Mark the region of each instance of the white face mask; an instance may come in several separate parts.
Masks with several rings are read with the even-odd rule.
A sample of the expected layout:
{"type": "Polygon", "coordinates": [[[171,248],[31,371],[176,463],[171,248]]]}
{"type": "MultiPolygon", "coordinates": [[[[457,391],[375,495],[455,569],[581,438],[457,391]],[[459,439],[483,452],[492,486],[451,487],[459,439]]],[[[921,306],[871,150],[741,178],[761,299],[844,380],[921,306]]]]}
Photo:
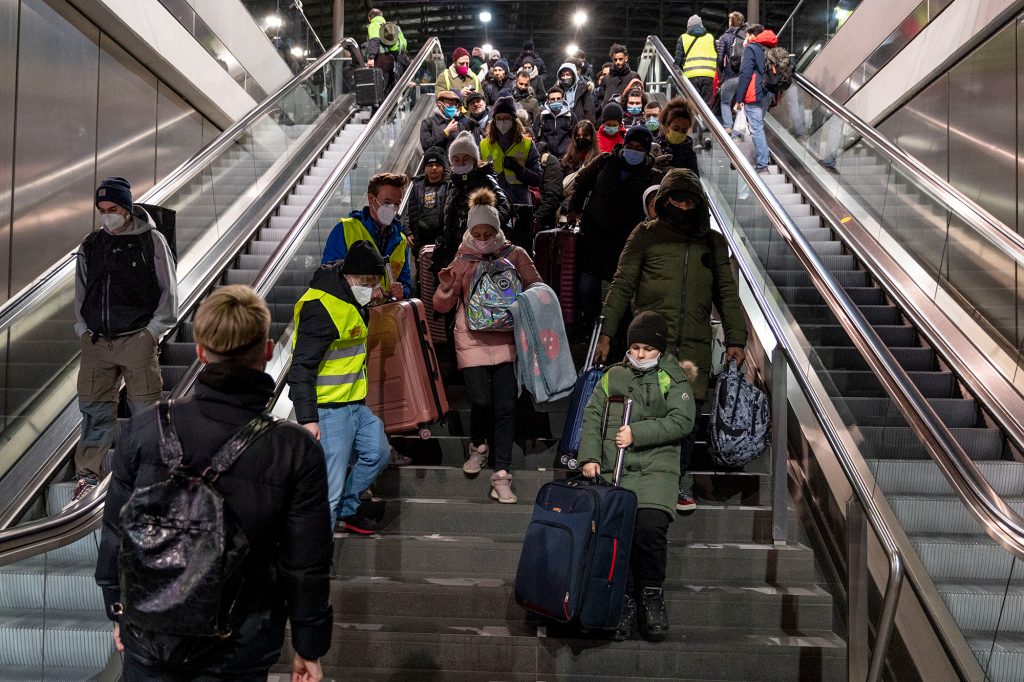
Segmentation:
{"type": "Polygon", "coordinates": [[[126,221],[126,217],[118,213],[101,214],[101,224],[103,228],[111,232],[115,232],[125,225],[126,221]]]}
{"type": "Polygon", "coordinates": [[[397,207],[392,204],[382,204],[377,209],[378,222],[383,226],[389,226],[397,214],[397,207]]]}
{"type": "Polygon", "coordinates": [[[632,354],[627,352],[626,358],[631,366],[637,370],[641,371],[645,371],[656,367],[660,360],[660,353],[654,357],[650,357],[642,361],[636,359],[632,354]]]}
{"type": "Polygon", "coordinates": [[[470,173],[475,168],[475,164],[470,163],[463,165],[458,165],[452,166],[452,170],[455,174],[460,175],[465,175],[470,173]]]}
{"type": "Polygon", "coordinates": [[[508,134],[511,130],[514,122],[510,120],[502,120],[500,121],[495,121],[495,124],[499,132],[503,135],[508,134]]]}
{"type": "Polygon", "coordinates": [[[357,303],[361,306],[366,306],[371,301],[375,287],[352,285],[351,288],[354,297],[357,303]]]}

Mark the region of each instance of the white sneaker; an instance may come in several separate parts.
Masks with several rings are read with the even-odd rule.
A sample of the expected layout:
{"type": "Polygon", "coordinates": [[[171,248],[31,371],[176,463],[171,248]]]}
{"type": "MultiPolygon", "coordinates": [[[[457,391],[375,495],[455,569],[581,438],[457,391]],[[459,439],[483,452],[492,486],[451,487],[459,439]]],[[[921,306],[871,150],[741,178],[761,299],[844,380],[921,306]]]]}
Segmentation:
{"type": "Polygon", "coordinates": [[[475,447],[471,442],[468,447],[469,453],[468,458],[464,464],[463,469],[464,473],[468,475],[475,475],[479,474],[488,457],[488,447],[485,443],[475,447]]]}

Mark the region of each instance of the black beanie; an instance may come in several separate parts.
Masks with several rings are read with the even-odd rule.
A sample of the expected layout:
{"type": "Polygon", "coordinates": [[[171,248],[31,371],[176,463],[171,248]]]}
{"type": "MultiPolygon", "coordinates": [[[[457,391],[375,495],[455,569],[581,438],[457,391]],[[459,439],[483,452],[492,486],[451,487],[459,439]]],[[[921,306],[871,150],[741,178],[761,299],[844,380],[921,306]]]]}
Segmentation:
{"type": "Polygon", "coordinates": [[[131,212],[133,199],[130,184],[125,178],[117,176],[112,176],[104,180],[99,186],[96,191],[95,203],[97,207],[101,201],[108,201],[122,207],[131,212]]]}
{"type": "Polygon", "coordinates": [[[447,153],[439,147],[433,146],[424,153],[422,164],[423,167],[432,163],[436,163],[442,165],[446,170],[448,166],[447,153]]]}
{"type": "Polygon", "coordinates": [[[515,100],[509,96],[502,96],[498,98],[493,107],[492,116],[495,117],[500,114],[506,114],[515,118],[516,116],[516,111],[515,100]]]}
{"type": "Polygon", "coordinates": [[[615,102],[610,102],[602,109],[601,118],[602,123],[609,120],[615,120],[621,122],[623,118],[623,111],[620,105],[615,102]]]}
{"type": "Polygon", "coordinates": [[[629,128],[625,134],[624,139],[624,143],[632,142],[641,144],[647,152],[650,152],[653,142],[653,135],[649,129],[645,126],[636,125],[629,128]]]}
{"type": "Polygon", "coordinates": [[[645,311],[636,316],[628,328],[627,337],[627,343],[630,347],[635,343],[647,344],[662,353],[666,352],[668,328],[664,318],[658,313],[651,311],[645,311]]]}
{"type": "Polygon", "coordinates": [[[350,245],[341,270],[342,275],[369,275],[384,276],[386,272],[385,262],[374,245],[370,241],[360,240],[350,245]]]}

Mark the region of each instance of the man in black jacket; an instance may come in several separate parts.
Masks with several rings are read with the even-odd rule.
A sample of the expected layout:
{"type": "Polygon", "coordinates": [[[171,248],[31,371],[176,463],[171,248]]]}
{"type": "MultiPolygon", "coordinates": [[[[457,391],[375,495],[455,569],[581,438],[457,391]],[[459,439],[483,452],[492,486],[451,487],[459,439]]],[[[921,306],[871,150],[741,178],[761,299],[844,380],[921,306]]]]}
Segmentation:
{"type": "Polygon", "coordinates": [[[601,99],[595,109],[601,110],[616,97],[621,98],[626,87],[632,80],[640,78],[638,74],[630,68],[628,52],[625,46],[621,44],[613,44],[609,51],[611,62],[611,67],[603,82],[603,91],[601,99]]]}
{"type": "Polygon", "coordinates": [[[455,91],[441,91],[436,94],[436,110],[432,115],[424,119],[420,125],[420,140],[421,148],[425,151],[433,147],[438,147],[446,151],[451,142],[461,131],[466,129],[465,118],[462,114],[461,108],[462,102],[461,98],[455,91]]]}
{"type": "Polygon", "coordinates": [[[423,245],[434,243],[442,229],[445,198],[447,194],[447,154],[437,146],[426,151],[422,160],[423,174],[412,178],[412,189],[408,203],[408,216],[405,222],[408,236],[412,237],[411,241],[413,249],[417,255],[423,245]]]}
{"type": "MultiPolygon", "coordinates": [[[[232,636],[218,642],[209,653],[189,664],[167,662],[168,649],[189,649],[191,638],[141,630],[127,622],[123,630],[119,622],[123,609],[119,580],[120,512],[134,490],[167,480],[170,474],[160,455],[160,435],[156,408],[134,416],[119,436],[112,479],[105,504],[102,533],[95,577],[103,591],[107,614],[113,621],[116,648],[124,651],[124,679],[128,682],[159,679],[193,679],[202,674],[224,679],[266,679],[269,668],[279,660],[287,619],[290,623],[295,671],[303,682],[322,680],[319,660],[330,648],[333,621],[329,585],[332,545],[324,459],[320,446],[305,430],[292,423],[279,423],[252,443],[214,484],[251,547],[244,564],[246,579],[241,597],[244,617],[232,636]]],[[[193,328],[199,359],[204,363],[194,397],[175,403],[174,417],[189,471],[204,472],[216,452],[243,426],[265,411],[274,393],[274,381],[263,371],[274,350],[269,338],[270,314],[265,303],[248,287],[234,284],[217,290],[204,301],[196,314],[193,328]]]]}

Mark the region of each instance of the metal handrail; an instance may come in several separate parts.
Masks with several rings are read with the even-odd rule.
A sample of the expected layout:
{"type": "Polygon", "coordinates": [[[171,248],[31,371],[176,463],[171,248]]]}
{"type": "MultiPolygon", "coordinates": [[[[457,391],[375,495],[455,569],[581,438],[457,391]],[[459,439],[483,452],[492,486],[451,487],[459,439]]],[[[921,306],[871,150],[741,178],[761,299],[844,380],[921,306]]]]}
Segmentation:
{"type": "MultiPolygon", "coordinates": [[[[137,199],[136,203],[161,204],[207,167],[212,160],[232,144],[241,133],[275,106],[300,83],[307,79],[343,50],[348,49],[359,64],[365,64],[358,43],[350,37],[342,40],[301,72],[281,86],[195,154],[173,170],[156,185],[137,199]]],[[[48,270],[0,306],[0,331],[7,329],[31,307],[32,303],[40,299],[40,293],[52,286],[55,280],[71,275],[76,261],[77,248],[64,256],[48,270]]]]}
{"type": "Polygon", "coordinates": [[[780,39],[783,32],[790,24],[794,19],[797,13],[800,9],[806,0],[799,0],[799,1],[785,21],[776,34],[780,39]]]}
{"type": "Polygon", "coordinates": [[[931,197],[1019,265],[1024,266],[1024,238],[970,198],[944,180],[915,157],[899,147],[854,113],[836,101],[801,74],[794,74],[794,80],[810,95],[857,132],[864,139],[898,165],[931,197]]]}

